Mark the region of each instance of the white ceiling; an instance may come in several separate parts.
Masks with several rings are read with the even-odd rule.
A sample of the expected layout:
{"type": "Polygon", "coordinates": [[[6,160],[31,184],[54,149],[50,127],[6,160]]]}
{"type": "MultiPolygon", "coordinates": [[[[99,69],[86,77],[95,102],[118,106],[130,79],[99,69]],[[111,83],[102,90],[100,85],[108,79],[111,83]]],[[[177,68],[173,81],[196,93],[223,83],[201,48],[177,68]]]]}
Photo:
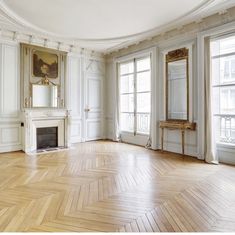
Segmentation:
{"type": "Polygon", "coordinates": [[[210,4],[217,2],[221,2],[221,0],[0,0],[1,5],[10,17],[19,22],[23,26],[54,37],[69,39],[85,44],[89,42],[91,48],[101,50],[106,50],[134,39],[141,35],[149,33],[178,22],[184,18],[186,18],[205,8],[210,4]]]}
{"type": "Polygon", "coordinates": [[[144,32],[163,25],[177,19],[202,4],[206,0],[121,0],[5,0],[6,5],[25,20],[38,27],[52,33],[69,37],[83,39],[107,39],[120,37],[124,37],[144,32]]]}

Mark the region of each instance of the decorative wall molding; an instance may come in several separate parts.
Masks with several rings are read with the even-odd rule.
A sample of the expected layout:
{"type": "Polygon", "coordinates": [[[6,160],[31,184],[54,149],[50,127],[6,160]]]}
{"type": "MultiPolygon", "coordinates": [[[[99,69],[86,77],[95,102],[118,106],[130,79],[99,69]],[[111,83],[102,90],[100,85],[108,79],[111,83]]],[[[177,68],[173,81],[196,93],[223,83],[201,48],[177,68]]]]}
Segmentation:
{"type": "Polygon", "coordinates": [[[188,37],[195,38],[197,33],[214,28],[227,23],[235,21],[235,4],[231,5],[226,5],[225,3],[229,1],[225,1],[223,5],[221,3],[219,8],[217,5],[217,10],[215,14],[206,17],[202,17],[203,13],[200,18],[195,18],[195,20],[191,21],[186,24],[183,24],[179,27],[173,28],[169,30],[165,29],[165,30],[158,34],[149,38],[144,38],[137,43],[130,42],[111,49],[107,50],[105,54],[107,60],[111,60],[118,57],[123,56],[154,46],[160,46],[165,44],[169,44],[178,37],[179,38],[190,38],[188,37]],[[230,6],[232,8],[226,8],[230,6]]]}
{"type": "Polygon", "coordinates": [[[123,37],[119,37],[108,39],[96,39],[94,38],[90,39],[68,38],[63,35],[54,34],[32,24],[13,12],[5,3],[3,0],[0,0],[0,18],[3,31],[10,31],[7,33],[13,33],[12,39],[17,35],[17,40],[22,40],[22,38],[25,38],[25,43],[34,43],[30,41],[44,41],[45,39],[49,42],[53,42],[58,49],[63,43],[63,49],[68,51],[72,50],[77,51],[81,51],[82,48],[87,48],[88,51],[92,48],[91,50],[106,52],[108,53],[123,48],[132,44],[138,44],[145,39],[150,40],[158,34],[164,34],[164,37],[168,37],[167,31],[168,32],[176,28],[180,29],[183,25],[187,25],[191,22],[200,20],[210,15],[220,12],[221,16],[223,20],[228,21],[231,15],[229,12],[225,14],[226,10],[234,6],[234,0],[204,0],[200,5],[196,7],[186,14],[165,25],[140,33],[133,35],[128,35],[123,37]],[[31,40],[33,36],[34,40],[31,40]]]}

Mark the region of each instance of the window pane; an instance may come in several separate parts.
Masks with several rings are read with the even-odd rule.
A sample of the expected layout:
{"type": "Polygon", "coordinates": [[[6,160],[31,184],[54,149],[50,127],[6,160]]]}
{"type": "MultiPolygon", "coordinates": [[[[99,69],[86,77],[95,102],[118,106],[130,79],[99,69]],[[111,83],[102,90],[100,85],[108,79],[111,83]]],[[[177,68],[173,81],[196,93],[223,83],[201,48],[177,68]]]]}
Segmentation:
{"type": "Polygon", "coordinates": [[[235,51],[235,36],[230,37],[226,38],[220,40],[212,41],[211,46],[211,55],[214,56],[220,55],[223,54],[231,53],[235,51]]]}
{"type": "Polygon", "coordinates": [[[220,79],[221,81],[221,74],[223,74],[223,69],[221,72],[220,63],[220,59],[218,58],[216,59],[212,59],[212,69],[211,73],[213,74],[211,74],[213,79],[212,81],[212,85],[218,85],[222,83],[224,82],[222,81],[221,83],[220,79]]]}
{"type": "Polygon", "coordinates": [[[235,59],[234,59],[232,60],[231,61],[231,78],[235,80],[235,59]]]}
{"type": "Polygon", "coordinates": [[[220,106],[221,114],[235,114],[235,87],[227,87],[225,88],[221,88],[220,91],[220,106]]]}
{"type": "Polygon", "coordinates": [[[212,59],[212,69],[213,85],[218,85],[228,83],[235,82],[235,55],[231,56],[229,56],[221,58],[212,59]]]}
{"type": "Polygon", "coordinates": [[[230,73],[230,69],[228,68],[230,68],[229,63],[229,61],[224,61],[224,77],[225,79],[229,78],[230,73]]]}
{"type": "Polygon", "coordinates": [[[229,93],[228,89],[220,89],[220,106],[221,114],[224,114],[228,113],[229,99],[229,93]]]}
{"type": "Polygon", "coordinates": [[[134,95],[132,94],[128,95],[130,94],[126,95],[121,95],[121,112],[134,112],[134,95]]]}
{"type": "Polygon", "coordinates": [[[130,63],[126,63],[120,64],[120,73],[121,75],[126,74],[133,73],[134,71],[134,63],[132,62],[128,62],[130,63]]]}
{"type": "Polygon", "coordinates": [[[149,133],[150,125],[150,114],[137,114],[137,131],[138,133],[147,134],[149,133]]]}
{"type": "Polygon", "coordinates": [[[127,75],[125,76],[121,76],[120,89],[122,94],[123,93],[133,93],[134,91],[134,76],[132,75],[127,75]]]}
{"type": "Polygon", "coordinates": [[[133,132],[134,130],[134,114],[132,113],[128,114],[124,113],[121,113],[120,123],[121,125],[121,130],[124,131],[133,132]]]}
{"type": "Polygon", "coordinates": [[[137,72],[143,71],[146,70],[150,70],[150,57],[146,58],[138,60],[137,61],[137,72]]]}
{"type": "Polygon", "coordinates": [[[150,76],[150,72],[141,72],[143,73],[138,73],[137,76],[137,92],[151,91],[150,90],[150,86],[151,88],[150,83],[151,81],[150,76]]]}
{"type": "Polygon", "coordinates": [[[147,113],[149,112],[150,114],[150,108],[151,110],[150,105],[151,107],[150,93],[140,93],[138,94],[137,92],[137,112],[143,112],[147,113]]]}

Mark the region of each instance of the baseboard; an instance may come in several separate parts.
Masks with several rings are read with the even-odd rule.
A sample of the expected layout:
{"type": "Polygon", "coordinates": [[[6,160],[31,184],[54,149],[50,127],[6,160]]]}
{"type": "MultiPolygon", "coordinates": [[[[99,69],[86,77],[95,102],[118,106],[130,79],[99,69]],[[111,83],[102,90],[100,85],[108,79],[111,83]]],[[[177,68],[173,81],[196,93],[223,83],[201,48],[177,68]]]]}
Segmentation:
{"type": "MultiPolygon", "coordinates": [[[[167,142],[169,143],[164,143],[164,150],[170,152],[180,154],[182,154],[182,145],[180,144],[175,143],[171,143],[167,142]]],[[[197,146],[185,145],[185,155],[191,156],[197,158],[198,158],[197,146]]],[[[158,147],[159,151],[161,148],[161,147],[159,144],[158,147]]]]}
{"type": "Polygon", "coordinates": [[[71,137],[71,144],[74,144],[83,142],[81,137],[71,137]]]}
{"type": "Polygon", "coordinates": [[[222,146],[223,145],[219,145],[217,146],[218,150],[218,154],[219,162],[229,164],[235,165],[235,148],[232,146],[227,145],[226,147],[226,145],[222,146]]]}
{"type": "Polygon", "coordinates": [[[21,151],[22,149],[22,145],[13,145],[9,146],[0,146],[0,153],[4,153],[17,151],[21,151]]]}

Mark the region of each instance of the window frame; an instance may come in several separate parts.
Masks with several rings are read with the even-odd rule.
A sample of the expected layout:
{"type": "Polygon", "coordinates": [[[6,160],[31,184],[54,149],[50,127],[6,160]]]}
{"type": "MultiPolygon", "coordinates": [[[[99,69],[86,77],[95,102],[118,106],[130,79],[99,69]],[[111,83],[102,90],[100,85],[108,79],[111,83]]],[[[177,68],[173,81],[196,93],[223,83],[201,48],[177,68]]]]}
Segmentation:
{"type": "Polygon", "coordinates": [[[121,118],[121,114],[124,113],[134,114],[134,130],[132,131],[121,130],[121,126],[120,128],[120,132],[124,134],[130,134],[136,136],[136,135],[143,136],[149,136],[151,123],[149,123],[149,132],[147,133],[138,132],[137,127],[137,115],[140,114],[148,114],[151,118],[152,104],[152,96],[151,98],[152,90],[151,86],[152,82],[152,55],[151,51],[146,53],[141,53],[127,58],[129,59],[123,58],[124,59],[118,61],[118,76],[119,92],[118,90],[119,102],[121,99],[121,95],[129,94],[133,94],[134,96],[134,108],[133,112],[121,112],[121,103],[120,101],[119,121],[121,118]],[[137,92],[137,75],[145,72],[149,72],[150,74],[150,87],[149,91],[137,92]],[[146,93],[150,94],[150,111],[148,112],[138,112],[137,109],[137,94],[144,94],[142,93],[146,93]],[[121,77],[124,76],[131,75],[133,74],[134,85],[134,89],[133,93],[121,93],[120,85],[121,83],[121,77]],[[120,73],[120,68],[121,64],[129,63],[131,62],[135,63],[134,64],[134,68],[133,73],[123,74],[120,73]],[[150,60],[150,68],[147,70],[137,71],[137,61],[141,60],[149,58],[150,60]]]}
{"type": "MultiPolygon", "coordinates": [[[[233,58],[229,60],[229,57],[233,56],[235,57],[235,47],[233,52],[226,53],[222,53],[217,55],[212,55],[210,56],[211,66],[211,76],[213,73],[212,74],[213,69],[212,62],[214,59],[218,59],[225,58],[223,67],[224,65],[225,67],[225,62],[229,61],[229,79],[222,79],[219,84],[213,85],[213,82],[212,83],[211,87],[213,90],[217,88],[219,89],[224,88],[228,90],[228,97],[230,93],[229,87],[230,88],[235,87],[235,77],[233,80],[232,75],[232,69],[231,67],[232,61],[235,61],[235,58],[233,58]]],[[[222,136],[221,132],[222,130],[226,131],[227,127],[223,128],[221,126],[221,119],[224,118],[235,118],[235,114],[222,113],[221,102],[221,91],[220,89],[218,98],[219,104],[219,108],[218,113],[217,113],[213,111],[213,118],[216,117],[220,118],[219,123],[220,121],[219,131],[218,129],[219,134],[219,138],[216,139],[216,145],[221,146],[229,146],[233,148],[235,148],[235,142],[233,143],[228,142],[224,142],[221,140],[222,136]]],[[[234,37],[235,37],[235,36],[234,32],[233,34],[228,34],[218,37],[210,38],[210,45],[215,41],[219,41],[227,38],[234,37]]],[[[213,77],[212,76],[212,81],[213,81],[213,77]]],[[[210,50],[211,50],[211,46],[210,46],[210,50]]],[[[230,129],[231,133],[232,129],[230,129]]],[[[225,72],[223,75],[224,76],[225,72]]]]}

